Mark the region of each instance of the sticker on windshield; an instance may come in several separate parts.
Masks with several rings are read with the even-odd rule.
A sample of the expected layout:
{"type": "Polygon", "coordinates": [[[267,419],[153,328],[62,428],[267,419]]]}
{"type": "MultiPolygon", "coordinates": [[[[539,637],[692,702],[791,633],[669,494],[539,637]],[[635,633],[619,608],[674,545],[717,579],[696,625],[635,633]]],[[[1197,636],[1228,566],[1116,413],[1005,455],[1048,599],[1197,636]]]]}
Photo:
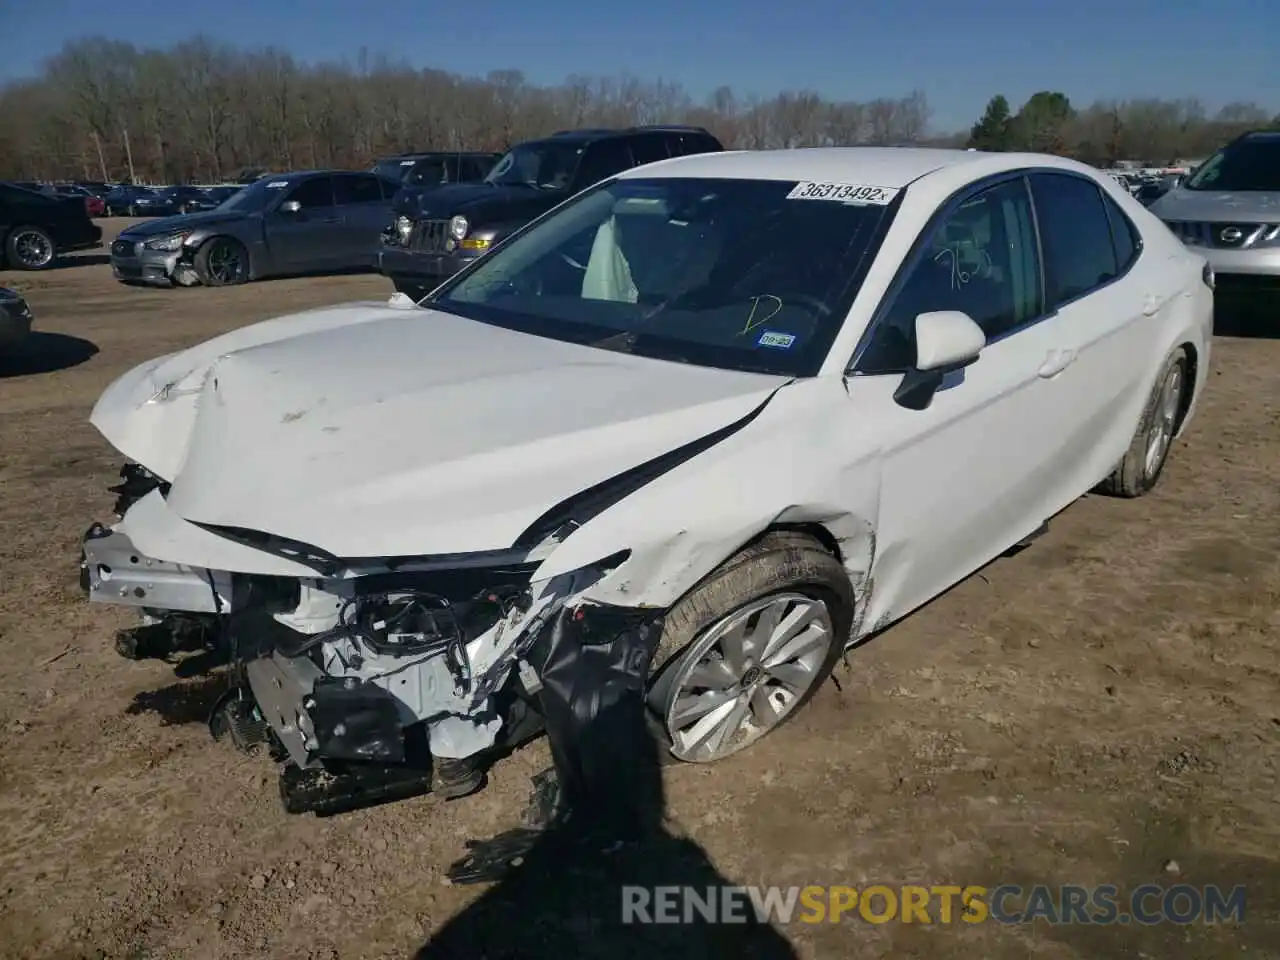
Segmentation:
{"type": "Polygon", "coordinates": [[[802,181],[787,195],[786,200],[819,200],[855,204],[888,205],[898,193],[898,189],[878,186],[852,183],[802,181]]]}
{"type": "Polygon", "coordinates": [[[287,187],[290,183],[287,181],[274,181],[267,184],[265,188],[271,189],[275,189],[287,187]]]}
{"type": "Polygon", "coordinates": [[[757,341],[758,346],[786,349],[790,349],[793,345],[796,339],[794,335],[771,331],[766,331],[761,334],[757,341]]]}

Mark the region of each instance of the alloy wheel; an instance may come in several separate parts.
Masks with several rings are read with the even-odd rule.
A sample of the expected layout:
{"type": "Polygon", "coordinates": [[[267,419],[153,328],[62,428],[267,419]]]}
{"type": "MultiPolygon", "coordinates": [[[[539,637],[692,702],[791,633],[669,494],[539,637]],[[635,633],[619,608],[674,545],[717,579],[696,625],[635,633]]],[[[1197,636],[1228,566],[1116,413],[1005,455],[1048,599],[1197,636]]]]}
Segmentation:
{"type": "Polygon", "coordinates": [[[818,678],[835,637],[831,616],[824,601],[791,591],[766,597],[735,610],[703,632],[679,662],[669,688],[665,721],[674,756],[689,762],[712,762],[742,750],[776,727],[803,699],[818,678]]]}
{"type": "Polygon", "coordinates": [[[207,268],[210,276],[220,284],[231,284],[239,277],[241,268],[241,260],[238,250],[230,244],[215,241],[215,246],[210,250],[207,263],[207,268]]]}
{"type": "Polygon", "coordinates": [[[1144,466],[1145,475],[1151,479],[1158,474],[1168,453],[1173,438],[1182,391],[1183,371],[1181,364],[1174,364],[1169,370],[1162,385],[1154,414],[1148,430],[1144,466]]]}
{"type": "Polygon", "coordinates": [[[47,266],[54,258],[54,250],[52,242],[43,233],[33,230],[21,230],[13,237],[13,250],[18,263],[23,267],[29,269],[38,269],[47,266]]]}

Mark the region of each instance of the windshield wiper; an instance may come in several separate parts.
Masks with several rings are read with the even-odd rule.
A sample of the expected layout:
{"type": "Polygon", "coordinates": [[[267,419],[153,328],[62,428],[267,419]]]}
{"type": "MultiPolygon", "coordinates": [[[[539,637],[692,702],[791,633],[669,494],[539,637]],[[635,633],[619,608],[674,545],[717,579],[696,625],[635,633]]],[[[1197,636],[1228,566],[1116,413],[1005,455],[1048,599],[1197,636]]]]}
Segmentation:
{"type": "Polygon", "coordinates": [[[632,353],[638,338],[638,334],[632,331],[624,331],[597,341],[589,342],[587,346],[623,353],[632,353]]]}

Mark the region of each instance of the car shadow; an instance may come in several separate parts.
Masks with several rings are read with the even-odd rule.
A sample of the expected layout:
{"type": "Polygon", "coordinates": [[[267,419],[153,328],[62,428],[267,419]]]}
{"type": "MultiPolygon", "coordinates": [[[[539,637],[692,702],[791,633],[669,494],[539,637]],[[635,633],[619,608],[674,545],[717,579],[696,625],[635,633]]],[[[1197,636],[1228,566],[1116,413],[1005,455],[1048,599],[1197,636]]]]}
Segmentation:
{"type": "Polygon", "coordinates": [[[180,681],[155,690],[144,691],[136,694],[124,713],[131,715],[154,714],[160,718],[162,725],[207,724],[218,700],[229,688],[228,677],[220,674],[212,674],[193,680],[180,681]]]}
{"type": "Polygon", "coordinates": [[[89,253],[85,254],[70,254],[62,255],[49,266],[44,271],[110,264],[110,255],[106,253],[89,253]]]}
{"type": "Polygon", "coordinates": [[[755,913],[741,888],[720,873],[700,845],[667,829],[658,744],[643,720],[643,706],[620,704],[600,713],[578,734],[583,743],[593,743],[590,776],[601,788],[592,802],[574,804],[568,818],[540,831],[515,829],[491,840],[470,843],[472,855],[454,864],[448,875],[454,883],[472,882],[497,862],[502,865],[496,882],[444,926],[415,953],[415,960],[574,958],[660,957],[664,959],[724,957],[790,960],[799,956],[785,936],[755,913]],[[658,888],[688,890],[695,900],[672,899],[658,888]],[[730,913],[719,910],[728,895],[737,903],[730,913]]]}
{"type": "Polygon", "coordinates": [[[0,354],[0,379],[56,372],[82,364],[97,354],[99,350],[95,343],[85,339],[65,334],[40,331],[34,331],[10,352],[0,354]]]}
{"type": "Polygon", "coordinates": [[[1259,310],[1231,310],[1218,308],[1215,312],[1214,321],[1214,335],[1219,336],[1255,339],[1280,339],[1280,309],[1269,313],[1259,310]]]}

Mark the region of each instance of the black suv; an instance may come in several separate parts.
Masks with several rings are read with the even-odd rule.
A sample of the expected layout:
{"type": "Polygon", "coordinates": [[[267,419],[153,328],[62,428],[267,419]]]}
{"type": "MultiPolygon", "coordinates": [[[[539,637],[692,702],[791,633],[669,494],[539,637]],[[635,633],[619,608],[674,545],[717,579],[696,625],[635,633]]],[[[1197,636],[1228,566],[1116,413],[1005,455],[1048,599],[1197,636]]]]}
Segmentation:
{"type": "Polygon", "coordinates": [[[723,151],[721,143],[704,128],[684,126],[650,126],[625,129],[596,129],[559,132],[545,139],[519,144],[502,157],[482,182],[399,192],[393,204],[394,222],[384,231],[378,259],[379,272],[393,280],[396,290],[418,299],[518,229],[584,189],[631,168],[672,157],[723,151]]]}
{"type": "Polygon", "coordinates": [[[475,152],[451,152],[438,151],[407,153],[384,158],[377,161],[371,169],[374,173],[409,186],[429,187],[457,183],[475,183],[483,180],[501,157],[501,153],[475,152]]]}

